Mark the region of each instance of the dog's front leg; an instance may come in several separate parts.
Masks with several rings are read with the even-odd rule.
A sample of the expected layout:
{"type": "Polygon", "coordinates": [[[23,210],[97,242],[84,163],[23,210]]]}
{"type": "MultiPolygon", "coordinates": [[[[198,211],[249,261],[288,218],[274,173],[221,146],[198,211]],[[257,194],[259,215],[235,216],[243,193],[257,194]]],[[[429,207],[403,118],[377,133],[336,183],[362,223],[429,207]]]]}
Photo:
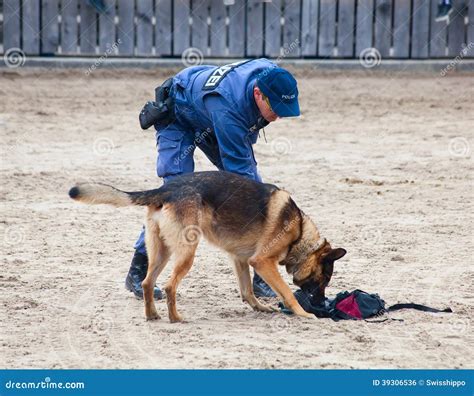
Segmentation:
{"type": "Polygon", "coordinates": [[[280,274],[277,267],[278,263],[276,259],[264,257],[253,257],[249,259],[249,263],[265,281],[280,297],[283,300],[284,304],[292,310],[295,315],[315,319],[314,315],[307,312],[303,309],[294,296],[290,288],[283,279],[280,274]]]}
{"type": "Polygon", "coordinates": [[[266,312],[275,312],[278,310],[275,308],[267,305],[261,304],[255,296],[252,288],[248,262],[247,264],[246,260],[243,260],[236,258],[234,260],[234,265],[240,288],[242,300],[250,305],[255,311],[266,312]]]}

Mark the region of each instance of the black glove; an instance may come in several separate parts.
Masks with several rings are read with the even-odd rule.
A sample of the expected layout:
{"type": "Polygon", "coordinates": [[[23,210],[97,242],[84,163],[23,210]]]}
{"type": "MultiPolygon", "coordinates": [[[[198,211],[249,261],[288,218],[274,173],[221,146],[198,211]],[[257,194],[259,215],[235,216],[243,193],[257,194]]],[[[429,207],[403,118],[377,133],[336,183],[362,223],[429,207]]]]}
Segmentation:
{"type": "Polygon", "coordinates": [[[152,126],[158,121],[164,117],[163,105],[159,105],[155,102],[149,100],[144,106],[139,115],[139,119],[141,128],[145,130],[152,126]]]}

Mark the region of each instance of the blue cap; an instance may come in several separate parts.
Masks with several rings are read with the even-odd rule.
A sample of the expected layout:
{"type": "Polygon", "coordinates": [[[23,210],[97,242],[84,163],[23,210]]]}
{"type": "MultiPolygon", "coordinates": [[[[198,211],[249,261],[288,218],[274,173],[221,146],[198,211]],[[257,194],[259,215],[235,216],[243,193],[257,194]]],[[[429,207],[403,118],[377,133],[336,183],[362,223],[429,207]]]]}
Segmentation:
{"type": "Polygon", "coordinates": [[[259,74],[257,78],[257,86],[266,97],[268,97],[272,110],[280,117],[291,117],[300,115],[300,110],[298,100],[298,94],[297,83],[294,77],[287,70],[277,67],[275,68],[269,68],[259,74]]]}

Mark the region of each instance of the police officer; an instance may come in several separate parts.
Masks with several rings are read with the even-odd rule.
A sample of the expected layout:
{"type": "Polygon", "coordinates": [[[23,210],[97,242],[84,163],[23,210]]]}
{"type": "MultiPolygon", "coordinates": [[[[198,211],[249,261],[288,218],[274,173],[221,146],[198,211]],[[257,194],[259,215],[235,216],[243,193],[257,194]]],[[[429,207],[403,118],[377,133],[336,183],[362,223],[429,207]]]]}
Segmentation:
{"type": "MultiPolygon", "coordinates": [[[[256,143],[260,129],[281,117],[299,116],[298,92],[296,80],[288,71],[279,67],[267,59],[254,59],[235,63],[219,67],[204,65],[186,68],[167,82],[165,96],[163,86],[157,90],[157,99],[160,103],[148,102],[140,116],[142,127],[155,126],[158,152],[157,165],[157,173],[165,182],[178,175],[194,171],[193,151],[198,147],[218,169],[236,173],[248,178],[261,182],[252,146],[256,143]],[[142,123],[142,116],[151,118],[142,123]]],[[[127,289],[131,291],[139,298],[144,297],[141,283],[146,275],[148,264],[144,240],[143,229],[135,245],[135,252],[125,284],[127,289]]],[[[271,297],[275,295],[269,286],[255,273],[253,283],[255,295],[262,297],[271,297]]],[[[155,286],[154,298],[162,298],[161,290],[155,286]]]]}

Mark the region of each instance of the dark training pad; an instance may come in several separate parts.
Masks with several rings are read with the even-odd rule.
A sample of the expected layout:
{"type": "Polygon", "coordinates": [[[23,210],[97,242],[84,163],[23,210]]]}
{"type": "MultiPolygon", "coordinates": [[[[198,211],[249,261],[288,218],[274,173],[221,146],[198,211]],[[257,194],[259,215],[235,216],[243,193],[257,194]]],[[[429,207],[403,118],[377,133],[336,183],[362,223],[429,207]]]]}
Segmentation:
{"type": "MultiPolygon", "coordinates": [[[[311,294],[301,289],[294,293],[295,297],[305,311],[313,314],[319,318],[330,318],[336,321],[341,320],[362,320],[394,311],[402,309],[413,309],[425,312],[440,313],[449,313],[453,311],[450,308],[440,309],[433,308],[418,304],[410,303],[396,304],[386,308],[384,300],[377,294],[370,294],[360,290],[355,290],[351,292],[346,291],[338,293],[335,298],[331,299],[327,298],[323,301],[315,301],[315,297],[311,294]]],[[[294,314],[291,310],[286,307],[280,302],[279,307],[284,314],[294,314]]]]}
{"type": "MultiPolygon", "coordinates": [[[[294,293],[295,297],[305,311],[311,313],[315,314],[319,318],[326,318],[331,317],[330,310],[331,312],[331,304],[335,300],[326,298],[323,302],[316,303],[312,301],[312,294],[307,293],[300,289],[294,293]]],[[[278,305],[282,312],[286,314],[294,314],[290,309],[286,308],[281,301],[278,305]]]]}

